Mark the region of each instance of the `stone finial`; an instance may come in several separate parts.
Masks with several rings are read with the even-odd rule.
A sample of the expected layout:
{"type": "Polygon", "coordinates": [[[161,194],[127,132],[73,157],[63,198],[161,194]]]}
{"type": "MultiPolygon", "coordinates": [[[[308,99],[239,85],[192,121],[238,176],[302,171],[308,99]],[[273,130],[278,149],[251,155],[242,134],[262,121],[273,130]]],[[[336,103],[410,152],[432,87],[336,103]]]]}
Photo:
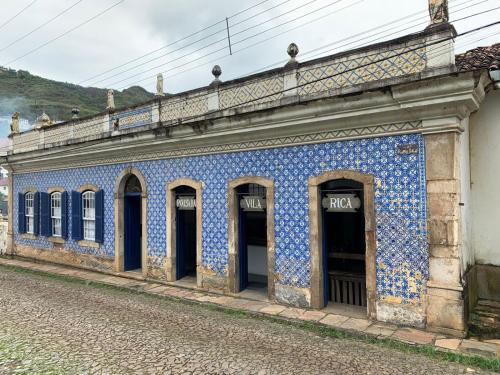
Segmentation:
{"type": "Polygon", "coordinates": [[[12,116],[12,120],[10,126],[11,134],[15,134],[19,133],[20,129],[19,122],[20,114],[19,112],[15,112],[12,116]]]}
{"type": "Polygon", "coordinates": [[[290,43],[287,49],[287,52],[291,59],[295,59],[299,52],[299,50],[298,46],[294,43],[290,43]]]}
{"type": "Polygon", "coordinates": [[[79,117],[79,115],[80,111],[78,107],[73,107],[71,111],[72,115],[72,119],[78,119],[79,117]]]}
{"type": "Polygon", "coordinates": [[[164,96],[164,89],[163,76],[160,72],[157,76],[156,92],[156,96],[164,96]]]}
{"type": "Polygon", "coordinates": [[[113,110],[115,109],[114,96],[114,92],[111,88],[107,93],[107,109],[109,110],[113,110]]]}
{"type": "Polygon", "coordinates": [[[222,73],[221,67],[219,65],[215,65],[212,70],[212,74],[213,74],[216,80],[219,80],[219,78],[222,73]]]}
{"type": "Polygon", "coordinates": [[[34,125],[35,129],[41,129],[49,126],[53,124],[52,120],[50,118],[44,111],[41,116],[37,117],[37,118],[34,125]]]}
{"type": "Polygon", "coordinates": [[[298,60],[297,62],[296,57],[298,55],[299,51],[298,45],[294,43],[290,43],[287,49],[287,52],[290,57],[289,61],[286,63],[285,68],[291,69],[292,68],[296,68],[298,64],[298,60]]]}
{"type": "Polygon", "coordinates": [[[430,17],[430,25],[435,25],[449,22],[448,0],[428,0],[428,4],[430,17]]]}
{"type": "Polygon", "coordinates": [[[218,65],[214,65],[214,66],[212,69],[212,73],[215,78],[214,79],[210,85],[211,86],[218,86],[221,82],[219,78],[222,73],[221,67],[218,65]]]}

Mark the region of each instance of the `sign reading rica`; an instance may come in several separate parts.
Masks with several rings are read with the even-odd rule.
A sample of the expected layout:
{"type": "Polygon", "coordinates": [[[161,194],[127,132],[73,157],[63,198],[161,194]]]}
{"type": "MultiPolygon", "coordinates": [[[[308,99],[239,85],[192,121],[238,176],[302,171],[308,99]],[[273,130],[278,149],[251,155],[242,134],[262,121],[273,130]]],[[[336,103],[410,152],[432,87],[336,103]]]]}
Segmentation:
{"type": "Polygon", "coordinates": [[[354,194],[327,194],[322,200],[322,207],[326,209],[329,212],[357,212],[361,205],[361,200],[354,194]]]}

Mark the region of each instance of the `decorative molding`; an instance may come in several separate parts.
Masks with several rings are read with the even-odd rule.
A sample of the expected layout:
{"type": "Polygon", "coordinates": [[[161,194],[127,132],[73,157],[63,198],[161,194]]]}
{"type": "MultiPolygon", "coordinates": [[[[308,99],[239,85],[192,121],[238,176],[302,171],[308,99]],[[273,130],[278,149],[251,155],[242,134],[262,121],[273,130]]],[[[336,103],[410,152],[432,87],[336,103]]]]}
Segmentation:
{"type": "Polygon", "coordinates": [[[273,138],[243,142],[200,147],[172,149],[159,152],[138,152],[134,153],[130,152],[123,156],[108,158],[98,158],[86,161],[71,163],[65,163],[64,167],[58,166],[51,168],[18,168],[15,174],[36,171],[42,171],[64,169],[79,167],[125,163],[131,160],[138,161],[157,160],[189,156],[226,153],[231,152],[282,147],[297,145],[332,142],[332,141],[379,137],[400,134],[418,133],[422,131],[422,121],[407,121],[407,122],[379,125],[364,127],[334,130],[330,131],[299,135],[273,138]]]}

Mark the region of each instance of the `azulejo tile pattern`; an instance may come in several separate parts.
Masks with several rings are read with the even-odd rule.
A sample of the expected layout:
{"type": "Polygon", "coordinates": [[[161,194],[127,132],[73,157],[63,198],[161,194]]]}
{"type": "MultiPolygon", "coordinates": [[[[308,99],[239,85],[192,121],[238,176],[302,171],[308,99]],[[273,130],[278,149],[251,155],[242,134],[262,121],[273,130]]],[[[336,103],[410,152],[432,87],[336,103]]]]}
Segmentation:
{"type": "MultiPolygon", "coordinates": [[[[188,177],[203,182],[203,264],[221,275],[226,275],[228,255],[227,220],[227,185],[229,180],[247,175],[263,176],[275,180],[276,273],[280,275],[280,284],[307,288],[310,284],[309,228],[307,179],[326,170],[347,169],[373,174],[375,178],[375,196],[377,232],[377,291],[379,297],[390,296],[400,298],[405,303],[419,303],[428,274],[428,254],[426,238],[425,171],[423,137],[419,134],[404,135],[272,148],[259,150],[174,158],[125,164],[118,164],[15,175],[14,192],[19,192],[36,183],[38,189],[45,192],[51,185],[61,185],[68,190],[74,190],[86,183],[93,183],[105,191],[105,242],[99,253],[112,258],[114,254],[114,212],[113,191],[116,177],[126,166],[133,166],[143,171],[148,187],[148,253],[161,266],[166,254],[165,184],[181,177],[188,177]],[[418,154],[398,154],[397,145],[418,144],[418,154]]],[[[51,245],[42,237],[32,241],[22,239],[16,234],[15,238],[18,243],[50,249],[51,245]]],[[[67,249],[95,254],[95,250],[80,247],[70,239],[65,245],[67,249]]],[[[14,214],[14,225],[17,231],[17,215],[14,214]]],[[[17,212],[17,199],[15,199],[15,213],[17,212]]]]}
{"type": "Polygon", "coordinates": [[[308,66],[300,69],[298,78],[299,90],[299,95],[305,95],[338,88],[407,75],[420,72],[425,69],[427,57],[426,56],[425,47],[418,48],[414,46],[410,46],[391,50],[374,52],[370,54],[358,56],[350,56],[327,62],[315,67],[308,66]]]}
{"type": "Polygon", "coordinates": [[[152,123],[152,109],[150,105],[146,107],[122,112],[118,112],[110,116],[109,124],[111,130],[114,123],[118,118],[119,122],[119,129],[126,129],[141,126],[152,123]]]}
{"type": "Polygon", "coordinates": [[[233,86],[235,87],[226,88],[222,88],[220,92],[220,108],[223,109],[235,107],[241,105],[253,105],[280,99],[283,95],[282,91],[284,87],[283,76],[276,76],[265,79],[260,79],[233,86]]]}

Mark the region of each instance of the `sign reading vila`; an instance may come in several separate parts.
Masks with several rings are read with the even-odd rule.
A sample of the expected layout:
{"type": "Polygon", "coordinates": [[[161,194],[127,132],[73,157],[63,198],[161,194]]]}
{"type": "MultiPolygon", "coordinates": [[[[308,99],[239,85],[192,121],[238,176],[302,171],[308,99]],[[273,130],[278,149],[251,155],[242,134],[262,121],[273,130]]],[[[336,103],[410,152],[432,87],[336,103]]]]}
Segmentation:
{"type": "Polygon", "coordinates": [[[266,202],[265,198],[258,196],[243,196],[243,197],[240,201],[240,206],[243,210],[244,211],[263,211],[266,207],[266,202]]]}
{"type": "Polygon", "coordinates": [[[180,210],[195,210],[196,205],[196,201],[194,196],[178,196],[176,200],[176,207],[180,210]]]}
{"type": "Polygon", "coordinates": [[[357,212],[361,205],[361,200],[354,194],[327,194],[322,200],[322,207],[326,209],[329,212],[357,212]]]}

